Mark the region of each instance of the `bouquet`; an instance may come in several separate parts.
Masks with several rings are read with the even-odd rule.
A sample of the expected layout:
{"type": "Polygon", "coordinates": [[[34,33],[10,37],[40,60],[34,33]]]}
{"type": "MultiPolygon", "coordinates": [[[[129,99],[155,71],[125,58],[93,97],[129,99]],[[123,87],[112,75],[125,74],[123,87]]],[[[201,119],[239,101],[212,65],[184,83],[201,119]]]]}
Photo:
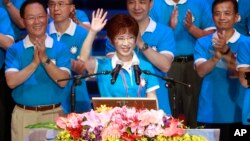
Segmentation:
{"type": "Polygon", "coordinates": [[[191,136],[185,133],[184,124],[183,126],[182,122],[170,116],[165,115],[162,110],[146,110],[148,109],[139,110],[134,108],[122,107],[118,107],[112,108],[104,106],[100,106],[96,111],[92,110],[88,112],[80,114],[75,113],[71,113],[66,117],[60,117],[56,119],[56,127],[59,131],[56,137],[55,141],[159,141],[196,141],[206,141],[205,137],[199,136],[191,136]]]}

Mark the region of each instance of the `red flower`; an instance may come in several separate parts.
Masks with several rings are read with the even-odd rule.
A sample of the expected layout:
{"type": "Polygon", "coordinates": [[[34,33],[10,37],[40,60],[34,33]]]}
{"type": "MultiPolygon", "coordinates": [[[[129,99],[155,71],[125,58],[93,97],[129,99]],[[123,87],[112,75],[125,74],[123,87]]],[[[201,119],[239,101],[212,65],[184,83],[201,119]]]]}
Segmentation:
{"type": "Polygon", "coordinates": [[[67,130],[68,130],[70,134],[73,139],[80,139],[82,131],[82,127],[80,124],[78,127],[74,128],[67,128],[67,130]]]}
{"type": "Polygon", "coordinates": [[[136,134],[129,134],[125,132],[124,132],[121,137],[123,139],[126,141],[136,141],[134,140],[138,139],[142,137],[136,134]]]}

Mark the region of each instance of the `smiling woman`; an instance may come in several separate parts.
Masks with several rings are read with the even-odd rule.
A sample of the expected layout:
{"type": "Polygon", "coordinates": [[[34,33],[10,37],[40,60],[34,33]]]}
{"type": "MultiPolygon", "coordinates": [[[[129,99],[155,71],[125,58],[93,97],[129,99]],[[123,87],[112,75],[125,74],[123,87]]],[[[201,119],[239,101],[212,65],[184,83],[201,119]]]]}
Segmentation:
{"type": "Polygon", "coordinates": [[[137,83],[136,85],[135,81],[137,77],[136,76],[134,66],[133,68],[135,62],[139,62],[138,64],[142,69],[146,69],[152,72],[154,72],[152,65],[148,62],[143,59],[140,59],[138,55],[133,51],[136,46],[136,38],[138,35],[139,27],[135,19],[130,16],[123,14],[119,14],[114,16],[106,23],[106,20],[105,20],[107,13],[103,12],[104,11],[99,9],[93,13],[91,28],[85,41],[82,48],[80,58],[84,63],[89,74],[101,72],[107,70],[114,70],[111,75],[100,75],[96,76],[97,83],[102,97],[147,97],[156,98],[155,90],[159,88],[157,78],[143,74],[139,75],[140,82],[146,82],[143,84],[137,83]],[[94,40],[96,35],[104,26],[106,25],[107,35],[109,39],[114,45],[116,49],[115,55],[111,58],[95,59],[97,58],[89,58],[90,51],[94,40]],[[120,61],[122,65],[121,69],[117,70],[117,66],[119,66],[120,61]],[[116,80],[115,83],[109,83],[111,78],[116,80]]]}

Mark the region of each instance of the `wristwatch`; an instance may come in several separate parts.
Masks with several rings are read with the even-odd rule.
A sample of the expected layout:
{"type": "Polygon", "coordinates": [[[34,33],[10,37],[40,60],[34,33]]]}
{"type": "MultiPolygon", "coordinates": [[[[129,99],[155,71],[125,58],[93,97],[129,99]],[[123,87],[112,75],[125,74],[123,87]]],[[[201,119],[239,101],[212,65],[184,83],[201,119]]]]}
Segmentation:
{"type": "Polygon", "coordinates": [[[148,49],[149,47],[147,43],[144,43],[144,44],[141,49],[141,51],[144,51],[148,49]]]}
{"type": "Polygon", "coordinates": [[[44,65],[46,65],[50,64],[51,60],[52,59],[47,58],[45,62],[41,63],[44,65]]]}

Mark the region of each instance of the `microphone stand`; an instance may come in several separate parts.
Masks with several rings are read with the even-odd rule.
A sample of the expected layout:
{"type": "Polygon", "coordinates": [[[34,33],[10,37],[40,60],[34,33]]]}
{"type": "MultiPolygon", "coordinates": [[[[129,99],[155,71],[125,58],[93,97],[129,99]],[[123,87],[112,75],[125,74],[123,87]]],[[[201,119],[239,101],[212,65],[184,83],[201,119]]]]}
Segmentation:
{"type": "MultiPolygon", "coordinates": [[[[165,77],[167,76],[162,76],[152,73],[149,71],[145,70],[141,70],[141,72],[145,74],[154,76],[160,78],[161,78],[161,79],[166,81],[166,85],[164,86],[171,88],[175,87],[176,84],[180,84],[185,86],[189,88],[192,86],[189,84],[174,80],[173,78],[165,77]]],[[[176,114],[176,92],[174,92],[173,97],[173,106],[172,104],[173,108],[172,106],[173,110],[173,115],[174,117],[178,116],[176,114]]]]}
{"type": "MultiPolygon", "coordinates": [[[[175,83],[180,84],[186,86],[190,88],[191,86],[192,85],[183,82],[177,81],[172,78],[166,77],[165,75],[165,77],[152,73],[149,71],[145,70],[141,70],[143,74],[144,73],[145,74],[154,76],[162,79],[171,84],[172,82],[173,84],[171,85],[175,85],[175,83]]],[[[168,84],[165,86],[168,87],[168,84]]]]}
{"type": "Polygon", "coordinates": [[[71,112],[75,112],[75,88],[79,85],[81,84],[81,79],[84,79],[92,76],[101,75],[106,75],[111,73],[111,71],[102,71],[102,72],[90,74],[84,75],[74,75],[73,77],[61,79],[57,80],[56,82],[66,81],[69,80],[73,80],[73,84],[71,88],[71,112]]]}

